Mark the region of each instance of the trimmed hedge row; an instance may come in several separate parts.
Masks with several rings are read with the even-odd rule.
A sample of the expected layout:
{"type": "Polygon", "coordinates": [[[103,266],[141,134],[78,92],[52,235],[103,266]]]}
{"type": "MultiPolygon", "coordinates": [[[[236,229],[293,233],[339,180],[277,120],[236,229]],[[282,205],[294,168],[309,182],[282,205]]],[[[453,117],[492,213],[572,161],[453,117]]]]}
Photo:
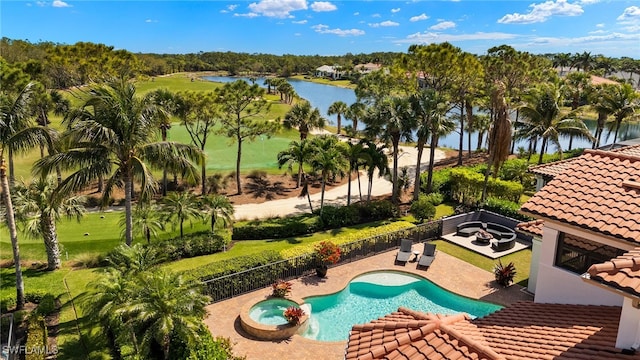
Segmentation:
{"type": "Polygon", "coordinates": [[[29,319],[29,323],[27,333],[26,349],[30,350],[25,353],[25,360],[44,360],[48,355],[45,349],[49,350],[47,347],[47,329],[43,318],[39,316],[34,316],[29,319]]]}
{"type": "Polygon", "coordinates": [[[198,232],[185,235],[184,238],[176,238],[157,241],[145,246],[152,247],[160,253],[166,256],[168,261],[172,261],[184,258],[189,258],[203,255],[207,255],[222,251],[226,245],[230,244],[230,236],[229,232],[216,233],[214,234],[207,230],[207,231],[198,232]]]}
{"type": "Polygon", "coordinates": [[[283,259],[279,253],[275,251],[271,250],[256,254],[240,256],[230,259],[215,261],[195,269],[187,270],[180,273],[188,278],[202,280],[202,281],[230,274],[238,272],[255,267],[278,261],[283,259]]]}
{"type": "Polygon", "coordinates": [[[388,201],[373,201],[368,204],[355,204],[340,207],[330,206],[324,206],[322,216],[319,215],[319,209],[312,214],[305,214],[296,216],[257,221],[235,223],[232,238],[234,240],[250,240],[283,238],[303,235],[325,230],[396,217],[398,213],[397,207],[388,201]]]}
{"type": "MultiPolygon", "coordinates": [[[[478,202],[481,196],[484,183],[484,175],[469,169],[460,168],[456,168],[451,170],[450,176],[451,178],[452,198],[463,204],[473,204],[478,202]]],[[[500,179],[489,178],[487,186],[487,193],[493,197],[518,202],[524,190],[522,184],[516,182],[500,180],[500,179]]]]}
{"type": "Polygon", "coordinates": [[[530,221],[534,219],[520,213],[519,214],[520,204],[510,201],[491,197],[486,200],[483,209],[496,213],[519,220],[526,221],[530,221]]]}

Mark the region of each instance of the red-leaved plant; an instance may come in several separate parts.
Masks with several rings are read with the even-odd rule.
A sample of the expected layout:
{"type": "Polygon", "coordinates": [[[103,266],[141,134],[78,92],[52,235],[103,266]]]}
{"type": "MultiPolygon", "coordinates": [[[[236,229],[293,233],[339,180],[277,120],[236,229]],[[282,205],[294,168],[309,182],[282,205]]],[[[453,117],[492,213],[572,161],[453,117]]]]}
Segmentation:
{"type": "Polygon", "coordinates": [[[305,315],[305,314],[304,310],[300,308],[295,306],[290,306],[292,307],[288,307],[284,312],[283,315],[287,320],[290,324],[295,325],[299,324],[300,320],[301,317],[305,315]]]}
{"type": "Polygon", "coordinates": [[[277,297],[283,298],[285,297],[291,292],[292,284],[289,282],[279,279],[276,283],[272,284],[272,296],[277,297]]]}
{"type": "Polygon", "coordinates": [[[340,259],[341,253],[340,248],[335,244],[329,241],[323,241],[315,246],[316,255],[318,258],[321,264],[325,265],[328,264],[333,264],[337,263],[340,259]]]}
{"type": "Polygon", "coordinates": [[[509,286],[511,282],[512,283],[516,273],[515,265],[511,261],[508,265],[503,265],[499,259],[499,263],[494,265],[494,274],[496,282],[502,286],[505,287],[509,286]]]}

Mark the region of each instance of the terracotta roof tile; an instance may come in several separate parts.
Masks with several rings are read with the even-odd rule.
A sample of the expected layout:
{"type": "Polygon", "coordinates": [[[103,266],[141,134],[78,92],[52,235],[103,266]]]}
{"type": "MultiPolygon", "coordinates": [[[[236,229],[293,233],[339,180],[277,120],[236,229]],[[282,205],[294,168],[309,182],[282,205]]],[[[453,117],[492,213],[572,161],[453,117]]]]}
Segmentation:
{"type": "MultiPolygon", "coordinates": [[[[383,345],[375,345],[354,341],[354,332],[358,333],[358,338],[367,339],[372,337],[362,325],[354,326],[346,351],[345,359],[407,359],[411,360],[432,359],[575,359],[594,360],[615,359],[640,360],[640,354],[624,355],[615,346],[621,308],[608,306],[547,304],[520,302],[485,317],[472,320],[463,315],[447,316],[435,316],[400,308],[398,312],[373,321],[372,323],[385,322],[393,323],[399,318],[398,313],[414,315],[421,319],[427,319],[428,324],[417,329],[411,328],[404,332],[386,333],[383,345]]],[[[621,258],[620,261],[608,265],[601,264],[603,269],[619,264],[629,264],[629,258],[621,258]]],[[[375,326],[370,331],[379,331],[385,327],[375,326]]],[[[634,256],[640,256],[640,247],[634,256]]]]}
{"type": "Polygon", "coordinates": [[[542,237],[543,231],[544,220],[537,219],[532,221],[520,223],[516,225],[515,229],[518,231],[535,236],[542,237]]]}
{"type": "Polygon", "coordinates": [[[572,159],[570,164],[562,174],[558,175],[525,203],[520,209],[527,214],[552,219],[636,243],[640,242],[640,189],[625,185],[631,179],[640,179],[640,156],[633,156],[640,149],[640,145],[618,149],[618,151],[586,150],[582,156],[572,159]]]}
{"type": "Polygon", "coordinates": [[[629,294],[640,297],[640,248],[637,248],[604,263],[592,265],[588,270],[585,278],[602,283],[612,288],[617,289],[629,294]]]}

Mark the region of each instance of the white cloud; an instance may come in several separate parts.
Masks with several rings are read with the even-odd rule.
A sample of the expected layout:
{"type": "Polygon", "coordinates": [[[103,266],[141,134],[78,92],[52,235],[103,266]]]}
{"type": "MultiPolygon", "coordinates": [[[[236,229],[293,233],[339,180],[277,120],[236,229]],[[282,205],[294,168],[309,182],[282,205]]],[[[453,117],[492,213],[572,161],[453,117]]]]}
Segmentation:
{"type": "Polygon", "coordinates": [[[360,14],[359,12],[356,12],[352,15],[357,16],[361,15],[360,14]]]}
{"type": "Polygon", "coordinates": [[[322,2],[315,2],[311,4],[311,9],[316,12],[326,12],[333,11],[337,10],[337,6],[329,2],[320,1],[322,2]]]}
{"type": "Polygon", "coordinates": [[[497,23],[510,24],[526,24],[537,23],[546,21],[549,17],[557,15],[562,16],[580,16],[584,11],[579,4],[571,4],[566,1],[568,0],[551,0],[543,3],[535,4],[531,4],[529,13],[525,14],[516,13],[504,15],[497,23]]]}
{"type": "Polygon", "coordinates": [[[70,7],[72,6],[63,1],[59,0],[54,0],[52,4],[53,7],[70,7]]]}
{"type": "Polygon", "coordinates": [[[233,11],[239,6],[236,4],[231,4],[233,5],[228,5],[227,8],[229,11],[233,11]]]}
{"type": "Polygon", "coordinates": [[[444,42],[466,41],[489,40],[494,40],[496,41],[505,40],[515,39],[518,35],[513,34],[496,32],[488,33],[480,32],[472,34],[461,34],[457,35],[449,34],[445,34],[434,32],[425,32],[421,33],[419,32],[407,36],[405,39],[398,40],[397,42],[404,43],[421,43],[444,42]]]}
{"type": "Polygon", "coordinates": [[[632,33],[636,33],[640,32],[640,24],[636,24],[638,25],[633,25],[625,27],[624,29],[628,32],[632,33]]]}
{"type": "Polygon", "coordinates": [[[429,29],[432,30],[443,30],[453,28],[457,27],[456,26],[456,24],[454,22],[450,21],[442,21],[437,24],[430,27],[429,29]]]}
{"type": "Polygon", "coordinates": [[[603,34],[608,32],[604,30],[599,29],[601,30],[597,30],[589,32],[587,33],[589,34],[603,34]]]}
{"type": "Polygon", "coordinates": [[[290,12],[300,10],[307,10],[307,5],[306,0],[261,0],[257,3],[252,3],[248,6],[251,11],[250,14],[262,15],[263,16],[281,18],[286,18],[290,16],[290,12]]]}
{"type": "Polygon", "coordinates": [[[605,35],[594,35],[581,37],[571,38],[541,37],[533,39],[533,43],[538,44],[561,46],[584,45],[588,46],[594,43],[605,43],[615,41],[640,41],[640,33],[632,34],[612,33],[605,35]]]}
{"type": "Polygon", "coordinates": [[[627,8],[626,8],[623,13],[616,19],[619,21],[636,21],[640,20],[640,7],[636,6],[632,6],[627,8]]]}
{"type": "Polygon", "coordinates": [[[332,34],[340,36],[360,36],[365,34],[364,30],[356,29],[342,29],[338,28],[334,29],[330,29],[328,25],[321,24],[312,26],[312,28],[317,32],[323,34],[332,34]]]}
{"type": "Polygon", "coordinates": [[[577,2],[583,5],[589,5],[594,4],[600,2],[600,0],[581,0],[577,2]]]}
{"type": "Polygon", "coordinates": [[[145,23],[158,23],[158,20],[148,19],[147,20],[146,18],[145,23]]]}
{"type": "Polygon", "coordinates": [[[368,25],[371,27],[377,28],[380,27],[388,27],[399,26],[399,23],[391,21],[382,21],[384,22],[376,23],[369,23],[368,25]]]}
{"type": "Polygon", "coordinates": [[[398,8],[395,8],[391,9],[392,14],[393,13],[396,13],[400,11],[402,9],[398,8]]]}
{"type": "Polygon", "coordinates": [[[36,1],[36,4],[41,7],[43,7],[47,5],[47,3],[43,1],[36,1]]]}
{"type": "Polygon", "coordinates": [[[599,28],[604,28],[605,26],[605,24],[604,23],[603,23],[596,24],[596,27],[599,28]]]}
{"type": "Polygon", "coordinates": [[[429,16],[428,16],[424,13],[421,14],[417,16],[414,16],[410,18],[410,21],[413,22],[421,21],[429,19],[429,16]]]}
{"type": "Polygon", "coordinates": [[[292,21],[293,24],[305,24],[309,21],[305,20],[302,20],[298,21],[292,21]]]}
{"type": "Polygon", "coordinates": [[[237,17],[243,17],[254,18],[260,16],[260,15],[256,13],[251,12],[249,13],[235,13],[234,16],[237,17]]]}
{"type": "Polygon", "coordinates": [[[381,16],[380,14],[377,13],[370,15],[374,18],[380,18],[381,16]]]}

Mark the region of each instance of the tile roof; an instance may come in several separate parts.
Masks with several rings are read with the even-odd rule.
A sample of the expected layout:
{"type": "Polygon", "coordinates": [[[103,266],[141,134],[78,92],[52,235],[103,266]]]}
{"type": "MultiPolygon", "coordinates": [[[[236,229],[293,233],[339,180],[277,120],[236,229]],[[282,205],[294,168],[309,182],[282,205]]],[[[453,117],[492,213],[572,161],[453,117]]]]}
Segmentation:
{"type": "Polygon", "coordinates": [[[367,324],[353,326],[347,346],[345,359],[406,359],[410,360],[435,359],[573,359],[596,360],[615,359],[640,360],[640,353],[630,355],[624,354],[615,345],[621,308],[610,306],[547,304],[527,302],[519,302],[485,317],[472,320],[463,315],[441,316],[416,312],[402,308],[396,312],[367,324]]]}
{"type": "Polygon", "coordinates": [[[535,236],[542,237],[543,231],[544,220],[539,219],[531,221],[520,223],[516,225],[515,230],[518,231],[535,236]]]}
{"type": "Polygon", "coordinates": [[[640,247],[628,252],[609,261],[599,264],[594,264],[587,270],[588,277],[585,278],[596,281],[613,288],[635,296],[640,298],[640,247]]]}
{"type": "Polygon", "coordinates": [[[553,162],[530,166],[528,170],[534,174],[553,178],[563,172],[572,165],[572,162],[577,158],[571,158],[567,159],[553,162]]]}
{"type": "Polygon", "coordinates": [[[630,180],[640,181],[640,157],[625,152],[621,147],[620,151],[587,150],[579,157],[572,159],[571,164],[565,171],[558,175],[532,197],[520,208],[524,214],[555,220],[635,243],[640,242],[640,187],[636,187],[630,180]]]}

